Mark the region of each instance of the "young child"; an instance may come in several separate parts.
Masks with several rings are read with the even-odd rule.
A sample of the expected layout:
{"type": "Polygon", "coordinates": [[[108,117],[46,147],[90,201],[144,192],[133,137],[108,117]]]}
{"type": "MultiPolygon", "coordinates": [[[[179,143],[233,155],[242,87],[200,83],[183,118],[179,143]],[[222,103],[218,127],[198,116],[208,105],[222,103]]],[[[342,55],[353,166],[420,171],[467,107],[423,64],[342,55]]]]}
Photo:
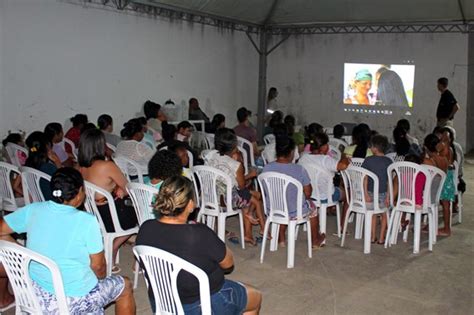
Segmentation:
{"type": "Polygon", "coordinates": [[[183,169],[180,158],[173,152],[168,150],[161,150],[156,152],[150,161],[148,165],[148,176],[144,180],[146,184],[159,190],[164,180],[172,176],[179,175],[181,174],[183,169]]]}
{"type": "Polygon", "coordinates": [[[177,136],[177,140],[185,142],[189,142],[190,139],[192,134],[193,125],[187,121],[181,121],[177,126],[178,133],[177,136]]]}
{"type": "MultiPolygon", "coordinates": [[[[370,148],[372,155],[365,158],[362,167],[374,173],[378,178],[379,182],[378,203],[380,208],[388,207],[389,203],[389,195],[387,194],[388,188],[388,177],[387,170],[393,160],[385,156],[385,152],[388,148],[389,144],[387,137],[380,135],[376,135],[372,137],[370,144],[370,148]]],[[[383,244],[385,243],[385,237],[387,226],[387,214],[385,213],[381,215],[381,228],[378,242],[376,236],[376,224],[377,222],[376,217],[372,222],[372,243],[383,244]]],[[[374,184],[372,180],[366,178],[364,183],[365,189],[365,198],[367,202],[373,203],[377,202],[374,198],[374,184]]]]}
{"type": "Polygon", "coordinates": [[[62,165],[72,167],[74,163],[74,158],[71,152],[69,155],[65,150],[63,142],[64,134],[63,129],[61,124],[56,122],[48,123],[44,129],[44,133],[47,139],[52,145],[52,149],[57,156],[60,160],[62,165]]]}

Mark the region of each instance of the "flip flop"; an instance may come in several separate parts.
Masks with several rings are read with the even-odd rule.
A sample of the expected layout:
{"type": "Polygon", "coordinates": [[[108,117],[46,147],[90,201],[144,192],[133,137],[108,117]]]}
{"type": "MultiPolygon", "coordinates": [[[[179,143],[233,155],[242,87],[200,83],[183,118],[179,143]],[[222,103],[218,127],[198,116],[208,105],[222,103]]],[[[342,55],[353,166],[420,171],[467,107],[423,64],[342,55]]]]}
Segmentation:
{"type": "Polygon", "coordinates": [[[112,274],[117,274],[121,272],[121,268],[117,265],[114,265],[112,269],[112,274]]]}
{"type": "Polygon", "coordinates": [[[7,305],[2,308],[0,308],[0,313],[2,313],[10,309],[15,307],[16,305],[15,301],[13,301],[13,302],[8,305],[7,305]]]}
{"type": "Polygon", "coordinates": [[[229,242],[235,245],[241,244],[240,243],[239,238],[236,236],[228,236],[227,239],[229,242]]]}
{"type": "Polygon", "coordinates": [[[377,239],[373,239],[375,240],[371,240],[371,244],[379,243],[377,241],[377,239]]]}

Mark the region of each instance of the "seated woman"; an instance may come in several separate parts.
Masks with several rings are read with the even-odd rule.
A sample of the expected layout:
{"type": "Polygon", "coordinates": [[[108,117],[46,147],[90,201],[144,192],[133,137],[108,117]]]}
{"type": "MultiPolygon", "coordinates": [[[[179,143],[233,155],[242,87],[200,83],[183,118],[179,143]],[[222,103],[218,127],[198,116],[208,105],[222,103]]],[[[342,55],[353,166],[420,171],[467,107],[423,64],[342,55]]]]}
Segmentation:
{"type": "Polygon", "coordinates": [[[402,156],[404,157],[408,155],[421,155],[421,151],[419,145],[414,143],[410,143],[407,133],[405,129],[397,126],[393,131],[393,139],[394,143],[390,147],[387,153],[395,152],[397,156],[402,156]]]}
{"type": "MultiPolygon", "coordinates": [[[[52,201],[31,204],[16,211],[0,219],[0,236],[5,236],[14,233],[26,233],[28,238],[27,247],[32,250],[54,261],[58,266],[61,273],[70,313],[75,314],[103,314],[105,306],[116,301],[115,314],[135,314],[135,303],[130,281],[126,278],[117,275],[106,277],[106,264],[100,228],[96,218],[92,215],[77,209],[83,203],[85,198],[83,178],[79,172],[72,168],[61,168],[51,178],[50,188],[54,195],[52,201]]],[[[31,263],[30,272],[36,294],[39,298],[40,306],[43,314],[57,314],[57,303],[49,271],[39,264],[31,263]]]]}
{"type": "MultiPolygon", "coordinates": [[[[71,140],[77,148],[78,147],[81,134],[82,130],[87,123],[88,123],[88,119],[87,115],[83,114],[77,114],[69,120],[73,123],[73,126],[66,132],[65,137],[71,140]]],[[[72,153],[71,149],[69,145],[66,145],[65,148],[68,153],[72,153]]]]}
{"type": "Polygon", "coordinates": [[[54,122],[46,125],[45,130],[44,128],[44,133],[50,143],[52,143],[52,149],[59,158],[63,166],[73,166],[74,162],[74,158],[71,153],[67,153],[64,147],[63,138],[63,134],[64,136],[62,125],[59,123],[54,122]]]}
{"type": "Polygon", "coordinates": [[[352,144],[346,147],[344,153],[347,157],[352,158],[350,157],[359,158],[364,158],[373,154],[369,148],[369,144],[371,132],[369,127],[365,124],[360,124],[353,128],[352,135],[352,144]]]}
{"type": "MultiPolygon", "coordinates": [[[[189,179],[181,176],[174,176],[165,180],[160,189],[154,208],[157,213],[158,220],[147,220],[141,227],[135,244],[155,247],[169,252],[176,255],[200,268],[208,275],[211,294],[211,305],[213,314],[258,314],[262,299],[261,293],[252,287],[225,279],[224,274],[233,270],[234,263],[232,253],[211,229],[203,224],[187,224],[189,216],[195,209],[193,185],[189,179]]],[[[195,277],[185,272],[180,272],[178,279],[178,291],[185,314],[201,314],[198,282],[195,277]]],[[[154,297],[150,295],[152,308],[155,308],[154,297]]]]}
{"type": "Polygon", "coordinates": [[[154,140],[158,142],[162,140],[161,131],[162,133],[162,123],[168,119],[161,109],[161,105],[158,104],[149,100],[144,103],[144,113],[146,118],[148,122],[147,124],[153,134],[154,140]]]}
{"type": "Polygon", "coordinates": [[[214,134],[218,129],[225,128],[225,117],[223,114],[217,113],[219,114],[214,115],[208,130],[209,133],[214,134]]]}
{"type": "MultiPolygon", "coordinates": [[[[130,159],[136,162],[140,166],[140,170],[145,174],[147,173],[147,169],[148,163],[152,157],[155,151],[145,144],[141,142],[144,138],[143,127],[139,119],[132,119],[124,124],[124,128],[121,132],[121,136],[125,139],[118,144],[116,152],[117,155],[121,155],[130,159]]],[[[138,175],[131,172],[131,175],[138,175]]]]}
{"type": "MultiPolygon", "coordinates": [[[[82,135],[79,146],[78,161],[80,167],[80,171],[85,180],[110,192],[115,198],[115,205],[120,225],[125,230],[135,227],[137,224],[137,219],[135,211],[128,198],[126,188],[127,181],[122,172],[114,162],[105,160],[105,138],[102,132],[97,129],[86,130],[82,135]]],[[[108,232],[115,232],[109,207],[104,196],[96,195],[96,203],[106,230],[108,232]]],[[[114,262],[118,250],[123,243],[131,236],[127,235],[115,239],[113,245],[113,260],[114,262]]],[[[119,272],[120,268],[114,265],[113,272],[119,272]]]]}
{"type": "MultiPolygon", "coordinates": [[[[51,176],[55,173],[58,168],[63,167],[58,157],[54,152],[50,143],[44,133],[37,131],[31,133],[26,140],[26,144],[29,149],[29,155],[24,165],[38,170],[51,176]]],[[[40,179],[40,188],[45,200],[51,200],[52,196],[49,184],[46,180],[40,179]]]]}
{"type": "MultiPolygon", "coordinates": [[[[311,223],[311,231],[313,248],[318,248],[325,239],[325,234],[319,234],[319,220],[317,214],[317,209],[310,200],[312,192],[311,180],[307,172],[303,166],[292,163],[295,152],[295,141],[291,138],[283,136],[276,138],[276,150],[277,160],[266,165],[263,170],[263,173],[268,172],[278,172],[292,177],[302,183],[304,196],[303,199],[303,216],[308,215],[311,223]]],[[[290,205],[296,205],[297,197],[297,189],[293,186],[289,186],[287,193],[287,201],[291,209],[289,213],[290,218],[296,218],[296,208],[290,205]]],[[[285,234],[287,227],[286,225],[280,225],[279,240],[278,240],[281,246],[285,246],[285,234]]]]}
{"type": "Polygon", "coordinates": [[[113,133],[113,120],[111,116],[107,114],[103,114],[98,117],[97,124],[99,128],[104,134],[107,143],[108,143],[116,147],[121,140],[121,138],[113,133]]]}
{"type": "MultiPolygon", "coordinates": [[[[265,220],[263,212],[263,208],[260,194],[256,191],[252,191],[246,187],[246,181],[255,178],[257,175],[256,170],[252,170],[246,175],[244,175],[244,165],[239,161],[240,155],[237,146],[237,138],[233,130],[226,128],[222,128],[216,131],[215,138],[215,150],[207,159],[207,164],[226,173],[231,179],[233,185],[232,192],[233,208],[241,208],[244,213],[245,237],[245,242],[255,245],[257,245],[252,235],[252,223],[258,223],[261,229],[260,234],[261,238],[263,235],[265,220]],[[248,211],[255,208],[255,213],[259,221],[256,221],[248,211]]],[[[225,188],[224,184],[218,182],[218,192],[221,196],[225,196],[225,188]]]]}

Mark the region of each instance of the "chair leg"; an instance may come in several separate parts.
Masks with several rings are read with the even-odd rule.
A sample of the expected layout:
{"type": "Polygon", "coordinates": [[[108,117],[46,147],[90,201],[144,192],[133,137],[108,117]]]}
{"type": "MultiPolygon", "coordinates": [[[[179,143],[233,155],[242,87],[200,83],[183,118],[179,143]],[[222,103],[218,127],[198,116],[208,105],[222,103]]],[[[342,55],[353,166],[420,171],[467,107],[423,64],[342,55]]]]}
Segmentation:
{"type": "Polygon", "coordinates": [[[463,203],[462,202],[462,194],[460,191],[458,194],[458,223],[461,224],[462,222],[463,203]]]}
{"type": "MultiPolygon", "coordinates": [[[[242,249],[245,249],[244,232],[243,216],[242,212],[239,212],[239,219],[240,229],[241,245],[242,249]]],[[[263,234],[266,235],[268,234],[263,234]]],[[[264,238],[266,238],[265,236],[264,238]]]]}
{"type": "Polygon", "coordinates": [[[138,281],[140,270],[139,264],[137,260],[135,263],[134,279],[133,288],[136,289],[137,289],[138,285],[138,281]]]}
{"type": "Polygon", "coordinates": [[[452,202],[449,203],[450,207],[450,228],[452,228],[453,216],[453,207],[454,203],[452,202]]]}
{"type": "Polygon", "coordinates": [[[371,234],[372,220],[372,216],[373,216],[372,212],[366,212],[365,214],[364,233],[364,254],[370,254],[371,246],[371,234]]]}
{"type": "MultiPolygon", "coordinates": [[[[400,228],[401,224],[400,225],[401,215],[402,215],[401,211],[397,211],[394,220],[392,229],[393,233],[392,237],[391,244],[395,245],[397,244],[398,236],[398,232],[400,228]]],[[[409,219],[409,216],[408,217],[409,219]]]]}
{"type": "Polygon", "coordinates": [[[420,244],[421,224],[421,212],[415,210],[414,219],[414,248],[413,252],[414,254],[418,254],[420,249],[420,244]]]}
{"type": "Polygon", "coordinates": [[[224,213],[219,213],[218,218],[217,216],[218,224],[218,236],[225,244],[225,225],[226,217],[224,213]]]}
{"type": "MultiPolygon", "coordinates": [[[[403,241],[406,242],[408,241],[409,225],[409,223],[408,224],[406,227],[405,231],[403,233],[403,241]]],[[[407,217],[406,217],[409,222],[410,222],[411,220],[411,214],[409,213],[407,213],[407,217]]]]}
{"type": "Polygon", "coordinates": [[[355,237],[354,235],[355,240],[356,239],[360,239],[362,238],[363,220],[363,216],[361,213],[357,213],[356,216],[355,237]]]}
{"type": "MultiPolygon", "coordinates": [[[[260,263],[263,263],[264,256],[266,243],[267,241],[267,237],[263,237],[262,241],[260,257],[260,263]]],[[[268,218],[265,224],[264,231],[264,236],[268,235],[269,228],[271,223],[269,219],[268,218]]],[[[243,242],[243,239],[242,240],[243,242]]]]}
{"type": "Polygon", "coordinates": [[[341,247],[345,246],[344,245],[346,235],[347,231],[347,229],[349,218],[350,216],[355,214],[350,211],[350,209],[349,209],[346,214],[346,217],[344,221],[345,222],[343,228],[341,242],[341,247]]]}
{"type": "Polygon", "coordinates": [[[336,213],[337,229],[337,233],[339,238],[341,238],[341,218],[340,203],[337,203],[336,206],[336,213]]]}
{"type": "MultiPolygon", "coordinates": [[[[319,215],[320,233],[322,234],[326,234],[327,215],[327,209],[326,205],[321,205],[319,209],[319,215]]],[[[324,244],[326,243],[324,240],[322,244],[324,244]]]]}
{"type": "Polygon", "coordinates": [[[107,276],[111,276],[112,275],[113,261],[113,238],[106,236],[104,238],[105,255],[106,261],[106,272],[107,276]]]}
{"type": "Polygon", "coordinates": [[[394,223],[394,219],[396,212],[396,210],[392,210],[392,212],[389,216],[389,220],[387,230],[384,247],[387,248],[390,244],[391,246],[391,240],[392,234],[396,233],[399,231],[395,231],[393,227],[394,226],[393,221],[394,223]]]}
{"type": "Polygon", "coordinates": [[[288,233],[287,242],[288,251],[287,264],[287,268],[293,268],[294,266],[295,252],[295,239],[296,225],[292,222],[290,222],[287,229],[288,233]]]}
{"type": "Polygon", "coordinates": [[[434,236],[433,229],[434,225],[433,224],[433,217],[432,213],[429,213],[428,216],[428,220],[429,236],[429,240],[428,247],[429,251],[432,251],[433,249],[433,234],[434,236]]]}
{"type": "MultiPolygon", "coordinates": [[[[296,226],[295,240],[299,239],[298,238],[298,235],[300,226],[298,225],[296,225],[296,226]]],[[[305,224],[304,226],[306,226],[305,224]]]]}
{"type": "Polygon", "coordinates": [[[271,228],[271,236],[272,238],[270,244],[270,251],[276,251],[278,247],[278,240],[279,228],[279,224],[273,223],[272,223],[271,228]]]}
{"type": "Polygon", "coordinates": [[[312,239],[311,224],[309,220],[303,225],[307,227],[307,235],[308,241],[307,239],[308,247],[308,257],[311,258],[312,258],[312,239]]]}

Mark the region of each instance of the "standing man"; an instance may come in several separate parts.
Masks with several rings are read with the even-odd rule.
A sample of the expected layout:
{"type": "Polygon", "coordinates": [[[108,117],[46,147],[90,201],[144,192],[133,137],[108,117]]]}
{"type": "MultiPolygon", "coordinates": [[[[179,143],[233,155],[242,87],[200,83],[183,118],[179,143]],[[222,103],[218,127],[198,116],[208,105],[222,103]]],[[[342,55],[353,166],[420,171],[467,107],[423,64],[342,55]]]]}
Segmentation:
{"type": "Polygon", "coordinates": [[[436,114],[437,120],[437,126],[441,127],[446,126],[453,127],[453,121],[455,113],[459,110],[459,106],[453,94],[447,89],[448,85],[448,79],[444,77],[438,79],[437,83],[437,87],[441,94],[440,100],[438,106],[436,114]]]}

